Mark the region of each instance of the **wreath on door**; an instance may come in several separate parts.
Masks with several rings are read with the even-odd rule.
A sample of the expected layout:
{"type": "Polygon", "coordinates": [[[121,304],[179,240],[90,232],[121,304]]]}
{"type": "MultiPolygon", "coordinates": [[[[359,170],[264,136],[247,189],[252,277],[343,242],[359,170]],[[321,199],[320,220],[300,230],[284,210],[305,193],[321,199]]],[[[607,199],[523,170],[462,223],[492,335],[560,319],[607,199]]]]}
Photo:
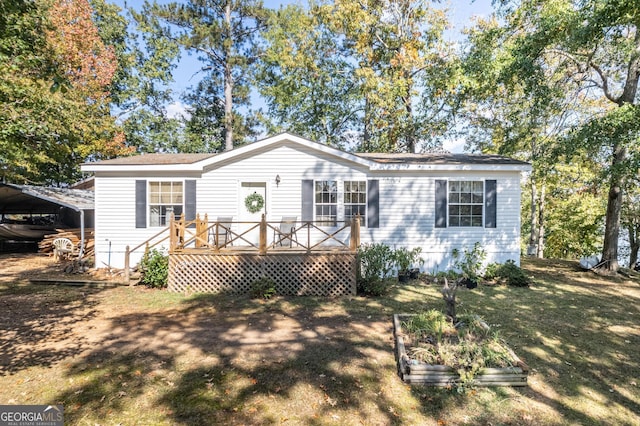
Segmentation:
{"type": "Polygon", "coordinates": [[[264,206],[264,197],[258,193],[254,192],[253,194],[248,195],[245,199],[245,206],[247,210],[251,213],[256,213],[262,210],[264,206]]]}

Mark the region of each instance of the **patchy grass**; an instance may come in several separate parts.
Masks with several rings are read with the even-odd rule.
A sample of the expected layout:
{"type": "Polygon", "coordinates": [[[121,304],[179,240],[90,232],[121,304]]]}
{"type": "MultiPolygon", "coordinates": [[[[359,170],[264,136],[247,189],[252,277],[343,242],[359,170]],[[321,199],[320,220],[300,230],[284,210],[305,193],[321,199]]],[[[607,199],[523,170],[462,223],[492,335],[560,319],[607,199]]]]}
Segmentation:
{"type": "Polygon", "coordinates": [[[458,291],[459,310],[481,314],[532,369],[527,388],[482,388],[460,396],[453,390],[407,386],[397,377],[393,348],[391,314],[412,313],[444,306],[437,286],[416,284],[394,287],[389,295],[379,298],[348,297],[332,299],[306,297],[259,300],[227,295],[195,295],[187,297],[156,290],[123,287],[102,290],[6,284],[0,290],[0,403],[23,404],[64,403],[66,425],[152,424],[309,424],[313,425],[408,424],[506,424],[511,425],[636,424],[640,423],[640,327],[640,279],[603,278],[577,269],[573,262],[525,261],[522,266],[535,280],[531,288],[489,287],[458,291]]]}

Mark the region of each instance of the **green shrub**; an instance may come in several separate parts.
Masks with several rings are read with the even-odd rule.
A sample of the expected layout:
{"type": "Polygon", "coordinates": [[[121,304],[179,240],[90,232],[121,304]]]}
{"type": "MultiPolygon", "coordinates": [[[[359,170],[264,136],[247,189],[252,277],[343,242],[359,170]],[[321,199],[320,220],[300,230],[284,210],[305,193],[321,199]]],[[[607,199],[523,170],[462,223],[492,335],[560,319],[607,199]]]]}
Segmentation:
{"type": "Polygon", "coordinates": [[[358,250],[357,288],[360,293],[376,296],[384,294],[388,289],[391,284],[387,279],[389,277],[394,264],[393,252],[390,247],[381,243],[376,244],[362,244],[358,250]]]}
{"type": "Polygon", "coordinates": [[[477,241],[471,251],[465,249],[461,252],[457,249],[453,249],[452,253],[454,260],[454,268],[462,273],[463,277],[471,280],[477,282],[481,274],[483,262],[486,257],[486,252],[477,241]]]}
{"type": "Polygon", "coordinates": [[[360,267],[358,268],[359,278],[369,281],[373,279],[383,279],[389,277],[395,261],[392,249],[387,245],[380,243],[374,244],[362,244],[358,250],[358,260],[360,267]]]}
{"type": "Polygon", "coordinates": [[[250,292],[252,298],[270,299],[276,292],[275,283],[271,278],[263,277],[251,283],[251,288],[250,292]]]}
{"type": "Polygon", "coordinates": [[[391,286],[396,282],[392,279],[386,278],[382,279],[378,278],[376,279],[366,280],[362,280],[358,281],[357,288],[358,292],[362,294],[373,296],[380,296],[386,294],[391,286]]]}
{"type": "Polygon", "coordinates": [[[156,288],[166,288],[168,280],[168,256],[162,251],[155,249],[153,249],[144,254],[140,262],[141,278],[142,283],[149,287],[156,288]]]}
{"type": "Polygon", "coordinates": [[[396,266],[399,272],[404,272],[408,271],[414,264],[419,263],[421,264],[425,262],[420,258],[421,251],[422,251],[421,247],[416,247],[411,250],[404,247],[401,247],[393,251],[393,259],[396,266]]]}
{"type": "Polygon", "coordinates": [[[503,264],[498,264],[494,263],[487,266],[484,276],[485,280],[493,280],[497,282],[505,283],[509,286],[522,287],[528,287],[531,283],[529,278],[520,267],[517,266],[513,260],[509,260],[503,264]]]}

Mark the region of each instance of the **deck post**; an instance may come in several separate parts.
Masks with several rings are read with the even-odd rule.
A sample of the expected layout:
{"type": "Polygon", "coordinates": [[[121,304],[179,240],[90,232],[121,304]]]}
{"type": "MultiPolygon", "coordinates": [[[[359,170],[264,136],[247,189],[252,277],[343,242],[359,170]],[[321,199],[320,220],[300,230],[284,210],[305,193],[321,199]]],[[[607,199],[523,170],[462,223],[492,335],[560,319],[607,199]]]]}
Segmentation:
{"type": "Polygon", "coordinates": [[[125,253],[124,274],[124,282],[130,285],[131,285],[130,278],[130,247],[128,244],[125,249],[125,253]]]}
{"type": "Polygon", "coordinates": [[[203,222],[204,228],[203,230],[205,235],[200,237],[204,238],[204,243],[203,245],[206,247],[210,247],[209,234],[209,229],[208,213],[205,213],[203,222]]]}
{"type": "Polygon", "coordinates": [[[181,213],[179,223],[178,229],[179,233],[178,242],[180,246],[180,248],[184,248],[184,243],[185,239],[184,239],[186,223],[184,213],[181,213]]]}
{"type": "Polygon", "coordinates": [[[170,253],[174,252],[177,246],[177,236],[178,238],[177,226],[174,215],[172,212],[170,215],[170,230],[169,247],[169,251],[170,253]]]}
{"type": "Polygon", "coordinates": [[[195,219],[196,223],[196,230],[195,239],[194,243],[196,248],[200,248],[203,244],[202,243],[201,236],[203,229],[202,225],[202,221],[198,212],[195,219]]]}
{"type": "Polygon", "coordinates": [[[266,254],[267,248],[266,249],[267,243],[267,225],[266,221],[265,214],[262,214],[262,216],[259,229],[260,234],[259,243],[259,252],[261,255],[266,254]]]}
{"type": "Polygon", "coordinates": [[[360,218],[359,214],[354,217],[352,217],[351,222],[351,230],[350,247],[351,251],[356,252],[360,244],[360,218]]]}

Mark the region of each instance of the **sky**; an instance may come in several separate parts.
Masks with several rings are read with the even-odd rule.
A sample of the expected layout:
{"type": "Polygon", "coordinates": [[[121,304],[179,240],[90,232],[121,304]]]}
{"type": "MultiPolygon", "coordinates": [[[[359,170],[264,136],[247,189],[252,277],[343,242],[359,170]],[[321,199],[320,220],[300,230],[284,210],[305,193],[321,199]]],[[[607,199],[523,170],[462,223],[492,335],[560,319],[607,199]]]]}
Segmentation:
{"type": "MultiPolygon", "coordinates": [[[[449,9],[449,17],[451,28],[445,32],[445,38],[451,41],[457,41],[462,39],[461,31],[466,27],[471,26],[474,17],[487,17],[492,11],[491,0],[445,0],[439,4],[449,9]]],[[[184,106],[178,98],[185,91],[190,87],[196,85],[198,81],[197,71],[199,70],[200,65],[195,55],[189,55],[185,53],[181,57],[177,67],[174,71],[174,83],[170,86],[177,99],[167,107],[167,112],[171,117],[184,113],[184,106]]],[[[464,140],[460,139],[444,141],[443,148],[452,152],[464,152],[464,140]]],[[[281,6],[294,3],[306,3],[305,1],[291,0],[264,0],[265,7],[276,9],[281,6]]],[[[144,0],[110,0],[122,8],[129,7],[140,10],[144,0]]],[[[253,109],[259,109],[261,101],[258,97],[253,109]]],[[[171,0],[158,0],[158,3],[167,3],[171,0]]]]}

